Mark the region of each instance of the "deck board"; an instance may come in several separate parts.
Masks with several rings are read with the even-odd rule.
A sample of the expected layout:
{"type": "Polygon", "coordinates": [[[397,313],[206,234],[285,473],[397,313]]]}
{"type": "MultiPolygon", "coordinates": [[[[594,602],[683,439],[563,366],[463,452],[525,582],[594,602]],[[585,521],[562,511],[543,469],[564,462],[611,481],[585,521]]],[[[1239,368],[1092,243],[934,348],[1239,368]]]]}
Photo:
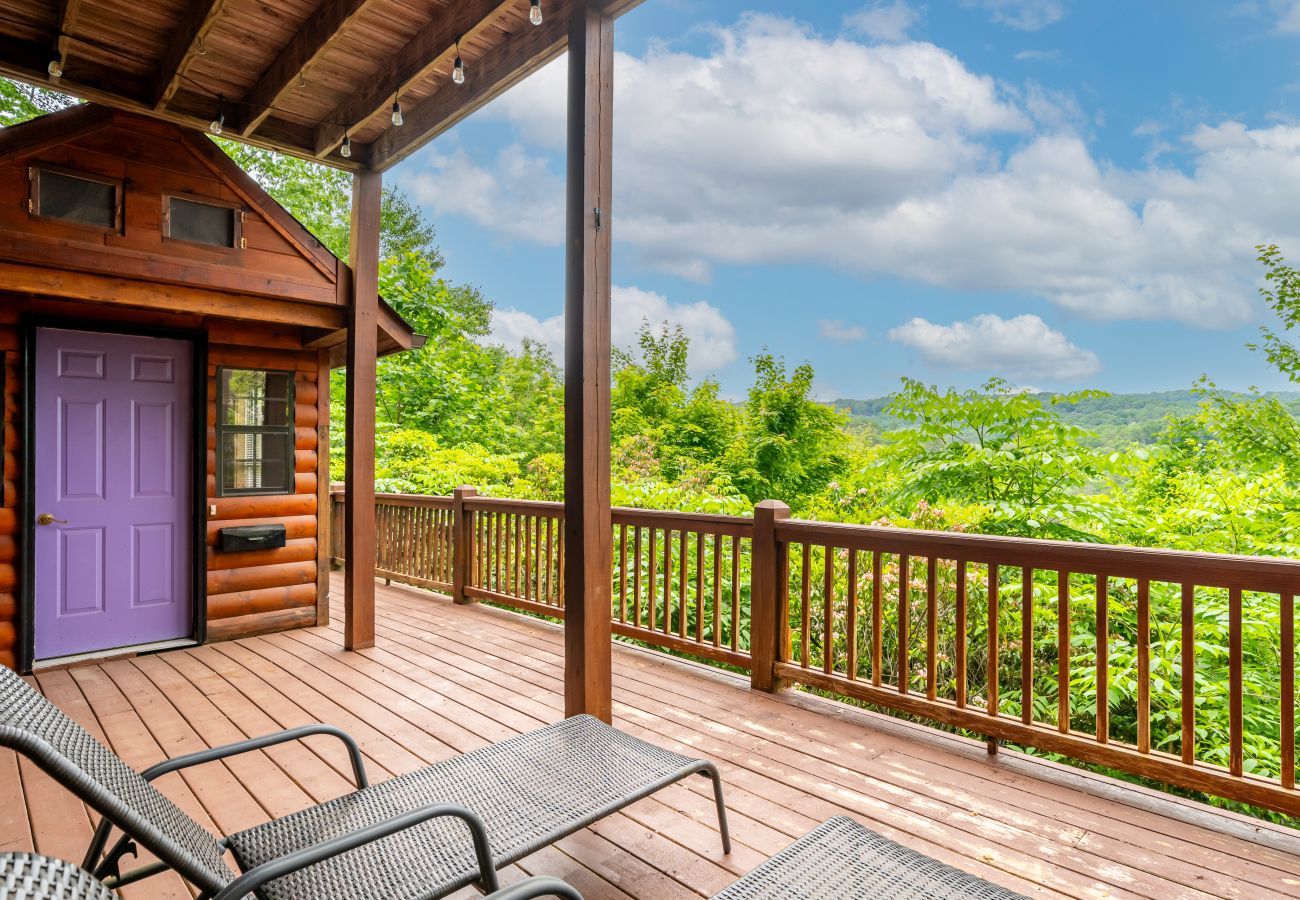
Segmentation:
{"type": "MultiPolygon", "coordinates": [[[[708,896],[830,815],[848,814],[903,844],[1024,893],[1039,896],[1110,897],[1300,897],[1300,835],[1195,804],[1073,772],[1007,752],[990,759],[976,742],[807,697],[758,695],[733,676],[623,646],[614,652],[615,724],[665,747],[713,758],[722,770],[736,848],[729,856],[721,854],[709,785],[702,778],[675,785],[502,871],[503,884],[541,873],[563,876],[590,898],[687,898],[708,896]]],[[[395,586],[378,589],[377,646],[354,654],[341,649],[341,614],[327,626],[41,674],[39,687],[134,765],[307,722],[326,721],[349,730],[361,745],[372,780],[380,780],[561,718],[563,712],[563,634],[553,626],[497,610],[459,606],[425,593],[395,586]]],[[[207,827],[234,831],[339,795],[351,788],[347,753],[333,740],[315,738],[165,777],[159,785],[207,827]]],[[[0,755],[0,847],[80,856],[93,817],[34,767],[0,755]]],[[[128,898],[189,897],[173,874],[132,887],[128,898]]]]}

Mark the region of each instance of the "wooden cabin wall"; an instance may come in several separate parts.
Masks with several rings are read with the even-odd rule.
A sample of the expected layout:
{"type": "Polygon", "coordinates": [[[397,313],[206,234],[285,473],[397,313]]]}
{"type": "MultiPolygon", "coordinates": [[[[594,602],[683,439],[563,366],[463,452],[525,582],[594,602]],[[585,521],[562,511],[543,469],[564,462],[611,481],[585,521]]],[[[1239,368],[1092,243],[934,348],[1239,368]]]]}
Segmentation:
{"type": "Polygon", "coordinates": [[[328,355],[303,349],[297,328],[228,322],[54,301],[35,301],[0,293],[0,348],[6,368],[4,391],[4,493],[0,513],[0,665],[15,666],[21,569],[17,553],[22,456],[22,386],[20,317],[27,313],[56,318],[63,315],[82,323],[93,317],[108,331],[117,323],[125,331],[142,326],[206,331],[208,340],[206,421],[207,425],[205,513],[207,542],[205,557],[194,562],[206,570],[206,595],[196,601],[206,605],[209,640],[220,640],[314,624],[324,620],[325,604],[317,605],[328,585],[328,572],[320,552],[319,534],[326,526],[318,517],[320,486],[328,487],[328,355]],[[295,371],[296,486],[293,494],[216,498],[215,466],[216,368],[222,365],[295,371]],[[216,549],[219,529],[228,525],[284,523],[287,541],[284,549],[225,554],[216,549]]]}
{"type": "Polygon", "coordinates": [[[174,126],[133,117],[67,141],[0,161],[0,259],[25,264],[311,302],[337,306],[338,262],[313,238],[304,234],[298,246],[288,238],[280,224],[256,210],[202,159],[174,126]],[[123,224],[121,234],[30,216],[27,210],[29,166],[43,164],[124,181],[123,224]],[[240,205],[247,213],[242,227],[247,248],[229,249],[169,240],[162,235],[163,196],[170,193],[240,205]]]}
{"type": "Polygon", "coordinates": [[[318,580],[320,573],[318,546],[318,487],[321,477],[319,394],[320,360],[318,352],[292,349],[292,341],[254,348],[242,343],[215,343],[225,336],[217,334],[209,346],[207,480],[210,509],[207,526],[207,602],[209,639],[216,640],[316,624],[318,580]],[[295,371],[295,490],[293,494],[216,498],[215,420],[216,372],[218,366],[234,366],[295,371]],[[226,554],[216,549],[222,526],[283,523],[286,528],[286,546],[280,549],[226,554]]]}

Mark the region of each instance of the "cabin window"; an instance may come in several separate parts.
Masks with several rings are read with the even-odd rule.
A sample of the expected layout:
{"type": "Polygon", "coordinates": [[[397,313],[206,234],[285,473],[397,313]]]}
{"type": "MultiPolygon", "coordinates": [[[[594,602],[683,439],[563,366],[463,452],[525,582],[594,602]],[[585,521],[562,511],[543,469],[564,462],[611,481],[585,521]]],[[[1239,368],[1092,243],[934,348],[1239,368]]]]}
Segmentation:
{"type": "Polygon", "coordinates": [[[165,238],[230,249],[242,247],[242,210],[234,205],[212,200],[170,195],[164,197],[164,210],[163,225],[165,238]]]}
{"type": "Polygon", "coordinates": [[[294,489],[294,401],[292,372],[221,367],[218,371],[217,465],[218,471],[218,493],[222,496],[292,493],[294,489]]]}
{"type": "Polygon", "coordinates": [[[121,225],[122,195],[122,181],[49,167],[35,166],[29,169],[30,192],[28,204],[29,213],[39,217],[118,232],[121,225]]]}

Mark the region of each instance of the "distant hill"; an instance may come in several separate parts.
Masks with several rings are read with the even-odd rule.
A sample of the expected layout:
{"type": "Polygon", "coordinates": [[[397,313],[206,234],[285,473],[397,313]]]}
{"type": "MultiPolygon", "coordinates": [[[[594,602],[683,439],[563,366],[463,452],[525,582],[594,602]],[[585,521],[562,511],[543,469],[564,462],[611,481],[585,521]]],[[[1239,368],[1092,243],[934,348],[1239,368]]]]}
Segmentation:
{"type": "MultiPolygon", "coordinates": [[[[1133,443],[1152,444],[1164,427],[1165,419],[1170,416],[1183,416],[1195,412],[1201,400],[1189,390],[1160,392],[1119,394],[1068,404],[1062,404],[1057,407],[1067,421],[1098,434],[1096,444],[1105,447],[1121,447],[1133,443]]],[[[904,423],[885,413],[890,398],[876,398],[864,400],[842,399],[833,401],[831,405],[849,414],[854,424],[876,432],[888,431],[903,427],[904,423]]],[[[1300,416],[1300,392],[1275,392],[1276,396],[1293,412],[1300,416]]]]}

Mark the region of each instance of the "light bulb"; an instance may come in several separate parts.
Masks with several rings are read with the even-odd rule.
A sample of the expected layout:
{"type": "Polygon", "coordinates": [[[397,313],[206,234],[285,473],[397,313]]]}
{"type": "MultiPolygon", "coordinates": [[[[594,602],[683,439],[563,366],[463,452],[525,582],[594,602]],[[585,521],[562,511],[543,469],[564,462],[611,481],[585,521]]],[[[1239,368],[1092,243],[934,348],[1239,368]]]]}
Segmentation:
{"type": "Polygon", "coordinates": [[[351,154],[351,150],[350,137],[345,135],[339,152],[343,158],[350,158],[351,154]]]}
{"type": "Polygon", "coordinates": [[[541,0],[531,0],[531,6],[529,14],[529,21],[535,26],[541,25],[543,21],[541,6],[541,0]]]}
{"type": "Polygon", "coordinates": [[[455,59],[454,65],[452,73],[452,78],[455,83],[459,85],[465,83],[465,73],[462,59],[458,54],[455,59]]]}
{"type": "Polygon", "coordinates": [[[402,126],[404,121],[400,103],[399,101],[395,99],[392,105],[391,114],[391,120],[393,125],[398,127],[402,126]]]}
{"type": "Polygon", "coordinates": [[[55,79],[62,77],[63,71],[60,60],[56,59],[51,59],[48,64],[47,69],[50,78],[55,79]]]}
{"type": "Polygon", "coordinates": [[[210,132],[214,135],[222,135],[224,124],[224,112],[219,112],[218,116],[210,122],[209,127],[210,132]]]}

